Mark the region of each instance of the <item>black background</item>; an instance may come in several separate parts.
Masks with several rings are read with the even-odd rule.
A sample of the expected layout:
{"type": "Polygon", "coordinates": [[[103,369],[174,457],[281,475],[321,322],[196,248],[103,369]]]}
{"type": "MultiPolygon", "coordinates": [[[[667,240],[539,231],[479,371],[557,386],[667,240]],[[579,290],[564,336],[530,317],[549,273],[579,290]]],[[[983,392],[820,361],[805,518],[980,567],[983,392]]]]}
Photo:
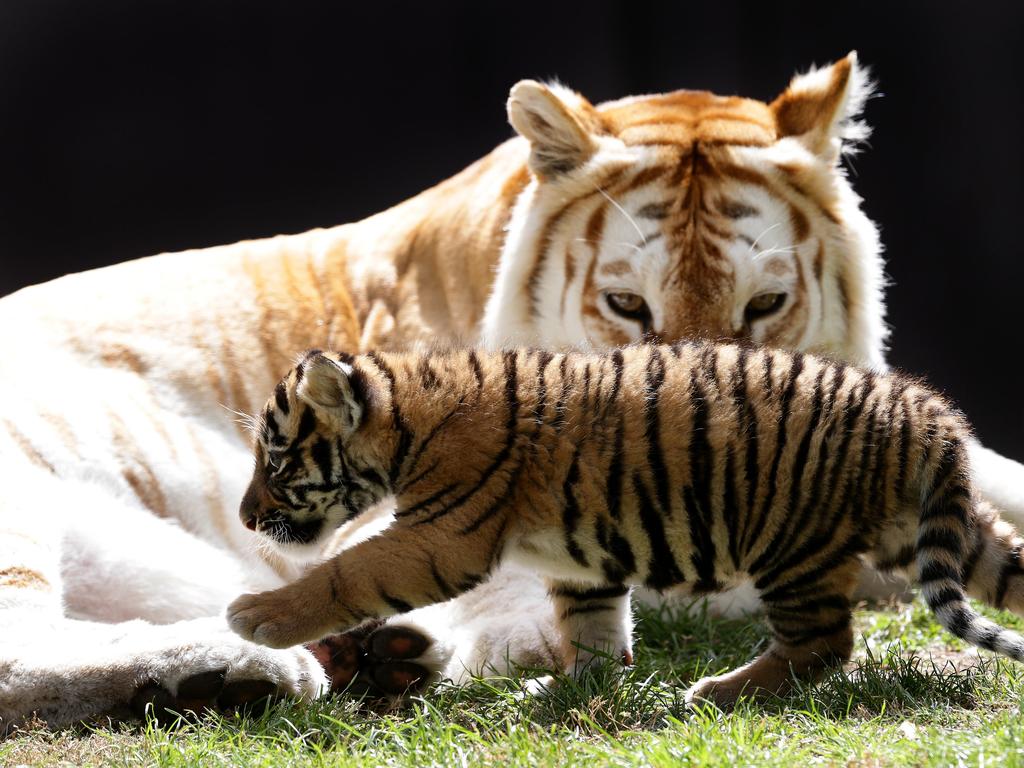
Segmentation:
{"type": "Polygon", "coordinates": [[[559,78],[594,100],[687,87],[772,99],[795,72],[855,50],[872,67],[884,97],[871,100],[866,115],[876,131],[869,148],[853,162],[854,182],[887,247],[893,364],[927,376],[961,403],[988,445],[1024,460],[1024,389],[1019,368],[1024,251],[1020,218],[1024,205],[1024,3],[881,3],[597,2],[444,3],[179,0],[0,0],[0,294],[59,275],[149,254],[341,223],[381,210],[452,174],[510,135],[503,111],[508,88],[520,77],[559,78]]]}

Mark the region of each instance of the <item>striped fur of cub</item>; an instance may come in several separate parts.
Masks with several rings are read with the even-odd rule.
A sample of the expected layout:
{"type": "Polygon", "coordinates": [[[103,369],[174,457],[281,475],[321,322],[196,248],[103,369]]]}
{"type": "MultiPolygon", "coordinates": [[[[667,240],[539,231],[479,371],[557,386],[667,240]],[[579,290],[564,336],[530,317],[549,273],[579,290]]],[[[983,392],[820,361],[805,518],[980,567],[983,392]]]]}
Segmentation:
{"type": "Polygon", "coordinates": [[[334,556],[283,589],[238,598],[228,610],[232,628],[244,637],[279,648],[314,640],[365,621],[451,598],[477,585],[502,559],[520,561],[549,579],[569,669],[580,669],[595,649],[631,660],[630,586],[704,595],[750,579],[762,598],[774,641],[760,657],[740,669],[696,682],[688,695],[728,706],[743,693],[782,693],[795,675],[807,681],[849,658],[852,649],[851,600],[862,557],[883,569],[911,571],[941,625],[969,643],[1024,661],[1024,638],[977,615],[965,595],[1024,614],[1023,539],[972,493],[966,448],[971,433],[963,415],[937,394],[909,377],[877,373],[807,355],[731,344],[693,342],[664,346],[632,346],[605,353],[526,350],[352,355],[311,351],[278,386],[264,411],[256,445],[256,470],[240,510],[243,521],[298,556],[387,496],[397,500],[394,522],[385,531],[334,556]]]}

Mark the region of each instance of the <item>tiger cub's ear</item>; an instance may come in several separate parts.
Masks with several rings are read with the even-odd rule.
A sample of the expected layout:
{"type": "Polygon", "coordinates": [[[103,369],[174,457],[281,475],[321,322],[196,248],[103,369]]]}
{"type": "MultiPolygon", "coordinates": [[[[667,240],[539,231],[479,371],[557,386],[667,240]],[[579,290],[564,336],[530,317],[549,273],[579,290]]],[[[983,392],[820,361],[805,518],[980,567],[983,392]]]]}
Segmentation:
{"type": "Polygon", "coordinates": [[[570,102],[565,101],[548,86],[532,80],[522,80],[512,87],[507,104],[508,119],[516,131],[530,142],[531,148],[529,163],[531,171],[543,180],[571,171],[586,162],[596,149],[596,143],[577,112],[593,111],[593,107],[579,95],[556,86],[570,102]]]}
{"type": "Polygon", "coordinates": [[[858,118],[873,87],[866,69],[858,65],[856,51],[831,65],[794,77],[787,89],[770,104],[775,117],[779,138],[795,137],[811,151],[831,162],[837,161],[841,153],[855,151],[857,143],[869,137],[870,129],[858,118]]]}
{"type": "Polygon", "coordinates": [[[337,360],[318,352],[314,352],[307,355],[297,369],[297,397],[312,407],[320,419],[337,429],[346,437],[356,430],[361,424],[368,405],[364,380],[351,364],[337,360]]]}

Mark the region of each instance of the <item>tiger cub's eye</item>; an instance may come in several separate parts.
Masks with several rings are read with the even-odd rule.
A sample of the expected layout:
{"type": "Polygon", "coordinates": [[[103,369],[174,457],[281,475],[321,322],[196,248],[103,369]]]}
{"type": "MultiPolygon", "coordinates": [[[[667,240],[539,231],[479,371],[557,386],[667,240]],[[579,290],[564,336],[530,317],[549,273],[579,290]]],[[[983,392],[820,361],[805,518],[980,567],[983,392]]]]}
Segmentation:
{"type": "Polygon", "coordinates": [[[612,311],[623,317],[644,322],[650,319],[650,311],[646,302],[641,295],[630,292],[606,292],[604,296],[607,304],[612,311]]]}
{"type": "Polygon", "coordinates": [[[787,293],[764,293],[756,295],[749,301],[745,309],[745,317],[748,323],[768,316],[778,311],[784,304],[787,297],[787,293]]]}

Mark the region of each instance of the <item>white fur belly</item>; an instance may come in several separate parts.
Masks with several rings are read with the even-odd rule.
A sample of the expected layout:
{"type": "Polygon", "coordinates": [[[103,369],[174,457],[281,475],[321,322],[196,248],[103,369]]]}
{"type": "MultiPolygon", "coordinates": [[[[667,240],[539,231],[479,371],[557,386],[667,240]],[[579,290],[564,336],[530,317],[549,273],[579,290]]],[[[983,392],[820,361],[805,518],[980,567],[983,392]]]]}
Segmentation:
{"type": "Polygon", "coordinates": [[[632,594],[633,599],[640,604],[658,608],[663,605],[699,608],[706,604],[710,615],[728,618],[738,618],[760,612],[762,608],[762,604],[752,580],[746,577],[738,580],[726,590],[700,598],[695,598],[684,591],[670,591],[664,594],[645,588],[635,590],[632,594]]]}

